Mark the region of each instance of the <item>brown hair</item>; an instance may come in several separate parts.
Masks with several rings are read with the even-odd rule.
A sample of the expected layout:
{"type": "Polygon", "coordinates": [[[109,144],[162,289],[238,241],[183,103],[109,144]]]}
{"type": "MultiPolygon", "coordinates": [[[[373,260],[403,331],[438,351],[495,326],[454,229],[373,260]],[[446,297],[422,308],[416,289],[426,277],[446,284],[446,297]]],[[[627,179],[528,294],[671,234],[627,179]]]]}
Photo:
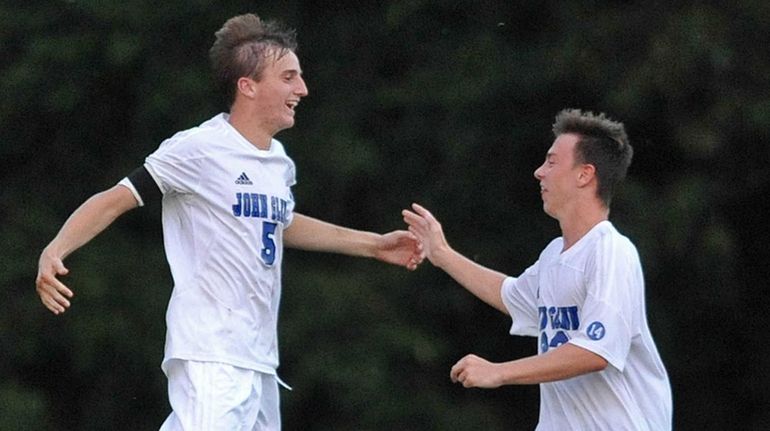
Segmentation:
{"type": "Polygon", "coordinates": [[[277,60],[289,52],[293,52],[297,50],[296,32],[275,21],[262,21],[256,14],[245,14],[230,18],[215,34],[216,39],[209,51],[210,59],[217,84],[225,94],[229,107],[234,102],[235,98],[237,82],[240,77],[250,77],[255,80],[259,80],[263,71],[268,64],[267,58],[274,55],[277,60]]]}
{"type": "Polygon", "coordinates": [[[557,114],[553,128],[553,132],[556,137],[562,134],[571,133],[580,136],[575,148],[575,158],[578,163],[592,164],[595,168],[598,184],[597,194],[604,204],[609,207],[615,188],[625,177],[633,156],[633,149],[629,142],[623,123],[612,120],[603,113],[597,115],[590,112],[583,112],[578,109],[565,109],[557,114]]]}

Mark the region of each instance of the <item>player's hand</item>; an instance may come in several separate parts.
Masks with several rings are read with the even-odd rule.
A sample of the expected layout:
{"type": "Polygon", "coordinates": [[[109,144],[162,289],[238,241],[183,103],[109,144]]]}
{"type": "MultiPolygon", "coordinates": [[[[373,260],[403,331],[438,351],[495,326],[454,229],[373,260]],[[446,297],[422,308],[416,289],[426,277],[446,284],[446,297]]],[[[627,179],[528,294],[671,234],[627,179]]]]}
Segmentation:
{"type": "Polygon", "coordinates": [[[48,250],[44,250],[40,258],[38,272],[36,280],[36,290],[43,304],[52,312],[57,315],[63,313],[71,305],[69,300],[74,296],[73,292],[56,277],[60,275],[66,275],[69,271],[64,265],[61,259],[51,254],[48,250]]]}
{"type": "Polygon", "coordinates": [[[426,209],[418,204],[414,203],[412,205],[414,212],[407,210],[402,211],[403,218],[409,227],[409,231],[414,234],[419,241],[423,244],[423,248],[425,255],[435,266],[440,267],[443,258],[451,249],[448,244],[444,235],[442,227],[436,218],[426,209]]]}
{"type": "Polygon", "coordinates": [[[422,245],[412,233],[402,230],[398,230],[382,235],[375,251],[375,258],[387,263],[406,267],[409,270],[415,270],[422,262],[425,256],[422,245]]]}
{"type": "Polygon", "coordinates": [[[471,354],[464,357],[453,366],[450,373],[451,382],[462,384],[466,388],[474,387],[485,388],[496,388],[502,385],[500,370],[500,364],[490,362],[476,355],[471,354]]]}

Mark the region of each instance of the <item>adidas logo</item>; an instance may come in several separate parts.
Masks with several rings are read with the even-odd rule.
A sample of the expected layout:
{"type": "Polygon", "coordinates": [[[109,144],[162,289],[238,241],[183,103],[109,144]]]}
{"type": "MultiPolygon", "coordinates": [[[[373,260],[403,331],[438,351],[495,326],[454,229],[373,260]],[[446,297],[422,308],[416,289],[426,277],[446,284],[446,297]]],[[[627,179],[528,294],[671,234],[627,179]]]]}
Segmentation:
{"type": "Polygon", "coordinates": [[[244,171],[235,181],[235,184],[242,185],[253,185],[252,181],[247,176],[244,171]]]}

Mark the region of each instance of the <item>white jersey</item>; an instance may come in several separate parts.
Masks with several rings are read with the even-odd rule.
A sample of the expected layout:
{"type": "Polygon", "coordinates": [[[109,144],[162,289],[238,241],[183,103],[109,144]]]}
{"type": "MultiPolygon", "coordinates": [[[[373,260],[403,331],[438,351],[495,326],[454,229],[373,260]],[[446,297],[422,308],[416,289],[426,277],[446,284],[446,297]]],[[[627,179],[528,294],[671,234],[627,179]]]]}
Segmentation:
{"type": "Polygon", "coordinates": [[[175,134],[146,159],[145,166],[163,193],[162,215],[165,250],[175,284],[167,310],[167,332],[163,370],[170,359],[220,362],[273,375],[278,364],[277,324],[281,285],[281,265],[283,252],[283,230],[292,222],[294,202],[290,187],[295,184],[295,166],[278,141],[273,140],[269,150],[263,151],[252,145],[229,124],[227,114],[220,114],[197,127],[175,134]]]}
{"type": "Polygon", "coordinates": [[[502,286],[502,299],[512,318],[511,334],[539,336],[539,355],[567,342],[601,355],[610,365],[602,371],[540,385],[541,403],[538,430],[609,430],[670,430],[672,426],[672,398],[668,377],[649,330],[646,316],[644,282],[637,250],[629,240],[618,232],[608,220],[597,225],[568,250],[562,252],[564,239],[558,238],[551,242],[541,254],[539,260],[518,278],[507,277],[502,286]]]}

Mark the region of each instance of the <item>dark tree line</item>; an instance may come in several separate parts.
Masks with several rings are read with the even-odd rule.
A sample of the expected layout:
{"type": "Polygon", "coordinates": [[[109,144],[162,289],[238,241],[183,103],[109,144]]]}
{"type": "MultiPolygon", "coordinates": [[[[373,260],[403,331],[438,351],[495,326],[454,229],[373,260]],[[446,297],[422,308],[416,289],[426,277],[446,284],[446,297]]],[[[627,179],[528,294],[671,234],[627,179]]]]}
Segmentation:
{"type": "MultiPolygon", "coordinates": [[[[300,59],[311,94],[298,108],[297,126],[278,135],[298,165],[297,210],[341,224],[381,232],[402,227],[400,210],[416,200],[431,209],[442,222],[452,246],[483,264],[517,276],[559,230],[544,213],[532,174],[550,144],[553,115],[565,106],[605,112],[625,123],[636,153],[629,177],[613,203],[611,220],[639,246],[647,279],[648,317],[674,389],[675,429],[767,429],[770,425],[766,342],[762,342],[770,301],[765,293],[770,145],[770,7],[764,2],[616,2],[402,1],[328,5],[320,2],[92,1],[37,1],[0,3],[0,284],[5,294],[0,309],[0,429],[156,429],[169,411],[161,362],[171,281],[162,248],[159,206],[134,210],[65,262],[72,272],[65,280],[77,293],[73,308],[61,317],[49,316],[33,290],[38,255],[68,216],[85,198],[118,182],[173,132],[195,125],[224,109],[208,75],[207,51],[219,26],[230,16],[248,11],[285,22],[298,30],[300,59]]],[[[536,353],[535,340],[508,337],[509,319],[481,303],[428,263],[414,273],[355,258],[288,251],[286,259],[280,330],[283,376],[296,390],[282,393],[285,428],[316,430],[473,430],[532,429],[537,419],[538,387],[507,387],[490,391],[462,389],[448,381],[450,365],[471,351],[499,362],[536,353]]]]}

